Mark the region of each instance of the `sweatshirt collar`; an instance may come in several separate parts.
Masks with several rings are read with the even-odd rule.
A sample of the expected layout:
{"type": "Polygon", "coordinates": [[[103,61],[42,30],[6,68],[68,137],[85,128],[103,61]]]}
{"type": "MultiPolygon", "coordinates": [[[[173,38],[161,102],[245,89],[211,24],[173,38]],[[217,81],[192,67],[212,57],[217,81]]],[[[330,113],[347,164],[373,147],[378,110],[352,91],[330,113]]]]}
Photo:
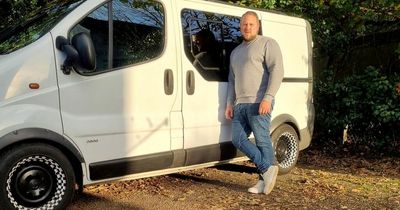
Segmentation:
{"type": "Polygon", "coordinates": [[[253,43],[257,40],[259,39],[260,35],[257,35],[253,40],[249,41],[247,41],[243,40],[243,44],[248,45],[252,44],[253,43]]]}

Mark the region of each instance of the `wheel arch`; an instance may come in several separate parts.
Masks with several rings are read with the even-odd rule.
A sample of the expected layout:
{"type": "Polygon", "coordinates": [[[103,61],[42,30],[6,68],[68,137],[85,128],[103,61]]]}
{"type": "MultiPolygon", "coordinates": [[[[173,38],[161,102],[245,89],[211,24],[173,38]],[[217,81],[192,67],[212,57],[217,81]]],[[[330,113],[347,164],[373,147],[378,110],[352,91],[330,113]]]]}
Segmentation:
{"type": "Polygon", "coordinates": [[[62,152],[70,162],[74,170],[75,178],[77,183],[81,188],[83,185],[83,174],[82,163],[85,162],[83,157],[79,150],[68,140],[61,135],[47,129],[39,128],[26,128],[24,129],[16,130],[5,135],[0,138],[0,152],[4,151],[22,144],[30,143],[43,143],[51,145],[61,150],[62,152]]]}
{"type": "Polygon", "coordinates": [[[290,116],[292,115],[284,114],[280,114],[282,115],[277,116],[272,120],[271,124],[271,128],[270,130],[272,134],[279,126],[283,124],[287,124],[291,126],[296,132],[298,136],[300,142],[301,141],[302,141],[298,124],[294,117],[290,116]]]}

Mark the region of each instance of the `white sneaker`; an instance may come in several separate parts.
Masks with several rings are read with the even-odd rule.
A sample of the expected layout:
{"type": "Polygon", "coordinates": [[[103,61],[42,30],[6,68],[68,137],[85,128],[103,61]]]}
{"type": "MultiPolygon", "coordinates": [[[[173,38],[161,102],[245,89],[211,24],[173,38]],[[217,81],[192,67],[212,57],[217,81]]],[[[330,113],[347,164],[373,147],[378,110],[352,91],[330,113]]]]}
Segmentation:
{"type": "Polygon", "coordinates": [[[263,191],[264,194],[269,194],[272,190],[274,187],[276,180],[279,168],[276,166],[273,165],[268,168],[268,169],[262,176],[264,180],[265,184],[263,191]]]}
{"type": "Polygon", "coordinates": [[[249,188],[248,187],[248,192],[256,194],[263,193],[263,192],[265,185],[263,180],[259,180],[253,187],[249,188]]]}

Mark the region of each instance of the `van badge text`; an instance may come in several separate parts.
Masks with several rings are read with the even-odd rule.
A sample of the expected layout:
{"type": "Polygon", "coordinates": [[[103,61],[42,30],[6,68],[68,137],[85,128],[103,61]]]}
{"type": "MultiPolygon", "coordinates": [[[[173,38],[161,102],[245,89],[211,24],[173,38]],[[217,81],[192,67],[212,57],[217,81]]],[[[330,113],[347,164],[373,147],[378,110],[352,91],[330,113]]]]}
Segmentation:
{"type": "Polygon", "coordinates": [[[98,143],[99,140],[97,139],[90,139],[89,141],[88,139],[86,143],[98,143]]]}

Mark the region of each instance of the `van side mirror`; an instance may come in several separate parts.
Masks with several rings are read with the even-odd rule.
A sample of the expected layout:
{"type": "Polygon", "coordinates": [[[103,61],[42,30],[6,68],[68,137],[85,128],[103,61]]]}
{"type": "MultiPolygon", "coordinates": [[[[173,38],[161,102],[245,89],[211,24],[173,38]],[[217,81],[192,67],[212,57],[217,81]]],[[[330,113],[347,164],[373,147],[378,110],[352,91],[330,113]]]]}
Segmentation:
{"type": "Polygon", "coordinates": [[[56,47],[63,52],[66,53],[66,58],[62,67],[63,73],[68,75],[73,70],[80,74],[85,73],[89,73],[95,71],[96,67],[96,55],[93,43],[91,38],[89,34],[83,32],[77,34],[72,37],[71,44],[65,37],[59,36],[56,39],[56,47]]]}

